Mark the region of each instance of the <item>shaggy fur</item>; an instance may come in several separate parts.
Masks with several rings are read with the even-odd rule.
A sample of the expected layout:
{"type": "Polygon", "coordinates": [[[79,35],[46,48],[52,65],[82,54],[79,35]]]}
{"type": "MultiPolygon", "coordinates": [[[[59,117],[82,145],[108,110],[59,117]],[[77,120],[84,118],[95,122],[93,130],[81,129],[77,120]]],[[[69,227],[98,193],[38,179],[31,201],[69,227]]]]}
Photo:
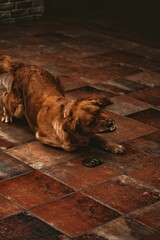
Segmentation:
{"type": "Polygon", "coordinates": [[[102,137],[97,133],[107,129],[114,128],[114,122],[110,118],[103,110],[106,105],[106,103],[100,99],[72,99],[64,96],[64,92],[58,79],[48,72],[36,66],[25,64],[14,60],[8,56],[4,55],[0,55],[0,68],[1,82],[6,86],[7,90],[3,95],[2,101],[3,111],[2,121],[7,123],[12,121],[13,118],[20,118],[25,117],[27,120],[31,128],[35,133],[36,138],[45,144],[65,149],[67,151],[74,151],[78,146],[87,145],[91,141],[102,146],[102,147],[115,153],[121,153],[125,150],[122,146],[102,139],[102,137]]]}

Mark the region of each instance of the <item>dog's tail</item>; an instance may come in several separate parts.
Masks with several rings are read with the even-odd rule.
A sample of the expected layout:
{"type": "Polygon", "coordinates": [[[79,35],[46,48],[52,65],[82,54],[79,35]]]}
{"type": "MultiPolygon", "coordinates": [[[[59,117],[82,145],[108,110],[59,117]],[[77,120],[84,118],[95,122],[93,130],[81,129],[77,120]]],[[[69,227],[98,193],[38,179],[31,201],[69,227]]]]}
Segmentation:
{"type": "Polygon", "coordinates": [[[6,55],[1,55],[0,53],[0,84],[4,85],[4,87],[8,90],[10,90],[12,83],[13,79],[13,75],[18,63],[15,62],[17,61],[15,61],[10,57],[6,55]]]}

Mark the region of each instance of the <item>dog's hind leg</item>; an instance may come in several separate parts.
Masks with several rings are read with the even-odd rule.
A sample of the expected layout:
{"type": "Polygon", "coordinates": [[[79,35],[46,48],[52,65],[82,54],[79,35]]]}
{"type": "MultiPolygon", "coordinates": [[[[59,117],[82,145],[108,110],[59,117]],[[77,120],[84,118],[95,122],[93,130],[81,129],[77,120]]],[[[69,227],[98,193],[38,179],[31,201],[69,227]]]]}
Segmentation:
{"type": "Polygon", "coordinates": [[[3,112],[2,116],[1,121],[7,123],[12,122],[13,117],[18,118],[22,118],[24,114],[24,108],[21,100],[15,96],[12,92],[5,92],[3,95],[2,100],[3,112]]]}

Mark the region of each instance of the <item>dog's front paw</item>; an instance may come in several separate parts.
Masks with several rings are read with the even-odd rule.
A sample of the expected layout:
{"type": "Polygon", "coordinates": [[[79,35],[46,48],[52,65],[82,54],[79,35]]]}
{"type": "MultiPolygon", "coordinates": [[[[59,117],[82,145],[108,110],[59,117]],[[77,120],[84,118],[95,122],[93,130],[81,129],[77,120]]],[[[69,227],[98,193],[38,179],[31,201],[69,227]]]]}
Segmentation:
{"type": "Polygon", "coordinates": [[[7,123],[12,123],[12,117],[8,115],[4,114],[1,118],[1,121],[7,123]]]}
{"type": "Polygon", "coordinates": [[[110,151],[111,151],[111,152],[116,154],[120,154],[124,153],[125,149],[122,145],[116,144],[112,146],[111,146],[105,149],[110,151]]]}

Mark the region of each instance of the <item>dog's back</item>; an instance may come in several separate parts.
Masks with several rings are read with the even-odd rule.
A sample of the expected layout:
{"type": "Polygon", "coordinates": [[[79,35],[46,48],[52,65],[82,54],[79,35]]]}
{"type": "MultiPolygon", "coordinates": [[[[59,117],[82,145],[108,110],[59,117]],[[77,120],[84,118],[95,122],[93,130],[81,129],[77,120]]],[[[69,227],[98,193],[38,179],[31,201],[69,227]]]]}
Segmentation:
{"type": "Polygon", "coordinates": [[[37,115],[39,111],[42,107],[43,102],[50,96],[64,96],[64,92],[61,85],[60,81],[47,71],[43,70],[36,66],[32,65],[28,65],[14,60],[8,56],[4,55],[0,55],[0,68],[1,82],[7,89],[7,90],[11,92],[15,99],[20,99],[24,106],[24,115],[26,118],[32,129],[35,129],[37,124],[37,115]]]}

